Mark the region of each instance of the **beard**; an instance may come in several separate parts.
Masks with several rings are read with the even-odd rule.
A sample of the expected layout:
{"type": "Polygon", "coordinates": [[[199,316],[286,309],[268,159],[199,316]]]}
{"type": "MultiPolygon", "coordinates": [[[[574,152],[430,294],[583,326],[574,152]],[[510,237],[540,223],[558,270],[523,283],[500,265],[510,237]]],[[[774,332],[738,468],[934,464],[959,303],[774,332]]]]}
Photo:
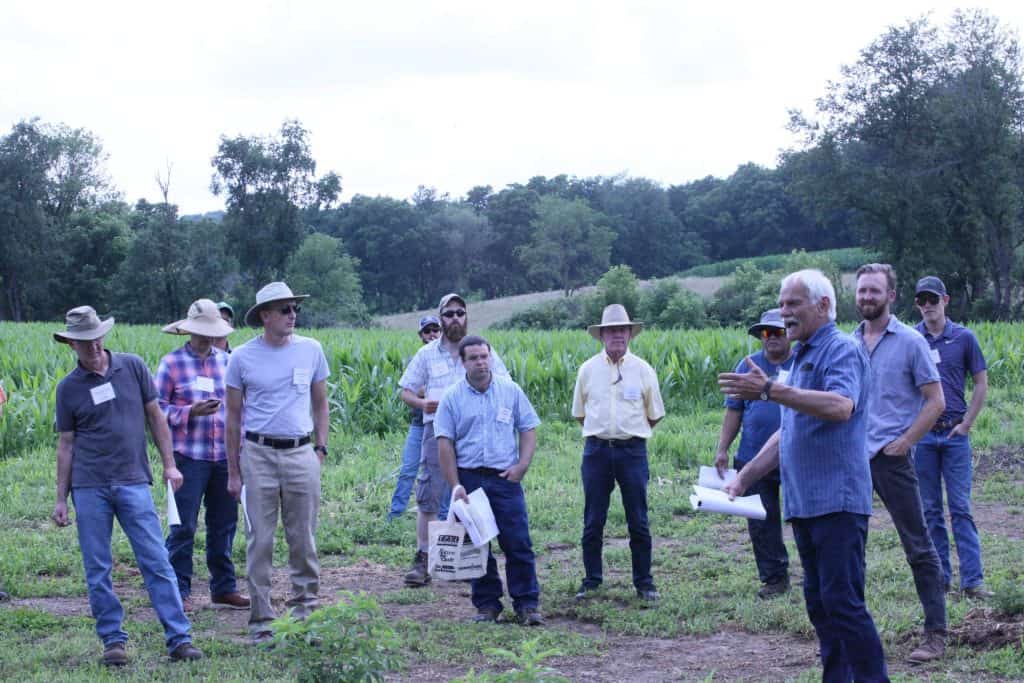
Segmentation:
{"type": "Polygon", "coordinates": [[[877,319],[884,313],[885,307],[884,305],[876,304],[858,304],[857,307],[859,313],[864,320],[872,321],[877,319]]]}
{"type": "Polygon", "coordinates": [[[461,323],[455,320],[446,324],[444,328],[444,336],[449,342],[458,343],[467,335],[468,317],[462,319],[466,322],[461,323]]]}

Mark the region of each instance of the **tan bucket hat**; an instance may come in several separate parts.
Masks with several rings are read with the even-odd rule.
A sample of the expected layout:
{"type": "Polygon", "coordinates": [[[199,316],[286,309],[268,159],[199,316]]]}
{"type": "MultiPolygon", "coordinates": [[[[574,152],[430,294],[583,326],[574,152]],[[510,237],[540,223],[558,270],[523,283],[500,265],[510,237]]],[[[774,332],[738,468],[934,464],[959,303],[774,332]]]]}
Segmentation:
{"type": "Polygon", "coordinates": [[[260,289],[256,296],[256,304],[248,310],[244,319],[245,324],[254,327],[258,327],[262,326],[262,322],[258,314],[260,309],[266,304],[277,301],[290,300],[303,300],[310,296],[306,294],[302,295],[297,295],[293,294],[291,289],[283,282],[271,282],[260,289]]]}
{"type": "Polygon", "coordinates": [[[62,343],[69,343],[73,341],[91,341],[103,337],[113,328],[115,320],[112,316],[102,322],[92,306],[79,306],[66,312],[66,330],[62,332],[54,332],[53,336],[56,341],[62,343]]]}
{"type": "Polygon", "coordinates": [[[610,304],[603,309],[601,323],[589,326],[588,331],[592,337],[601,341],[601,328],[624,326],[629,326],[632,328],[631,333],[631,337],[637,336],[643,328],[643,323],[639,321],[630,321],[627,311],[621,304],[610,304]]]}
{"type": "Polygon", "coordinates": [[[220,316],[218,305],[209,299],[204,298],[194,301],[190,306],[186,318],[162,327],[163,332],[176,335],[193,334],[214,338],[225,337],[235,330],[220,316]]]}

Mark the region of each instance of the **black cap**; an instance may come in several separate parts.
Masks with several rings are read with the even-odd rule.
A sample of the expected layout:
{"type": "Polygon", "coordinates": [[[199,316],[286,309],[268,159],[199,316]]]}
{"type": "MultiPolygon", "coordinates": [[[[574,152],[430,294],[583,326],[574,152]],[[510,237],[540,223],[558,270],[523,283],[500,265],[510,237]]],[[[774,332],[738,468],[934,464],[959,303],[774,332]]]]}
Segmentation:
{"type": "Polygon", "coordinates": [[[924,292],[929,292],[941,296],[947,296],[947,291],[942,280],[935,276],[927,276],[922,278],[918,281],[916,286],[915,295],[924,292]]]}

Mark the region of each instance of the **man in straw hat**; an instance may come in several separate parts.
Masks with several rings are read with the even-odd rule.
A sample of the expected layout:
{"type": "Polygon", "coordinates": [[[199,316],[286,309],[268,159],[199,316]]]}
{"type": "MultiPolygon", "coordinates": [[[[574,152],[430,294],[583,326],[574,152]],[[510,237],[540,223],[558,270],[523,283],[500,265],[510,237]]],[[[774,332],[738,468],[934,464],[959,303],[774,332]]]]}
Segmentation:
{"type": "Polygon", "coordinates": [[[629,352],[629,341],[642,331],[642,322],[630,321],[626,308],[619,304],[611,304],[603,310],[601,323],[588,327],[588,333],[603,344],[603,351],[590,358],[579,369],[574,391],[572,414],[581,424],[585,440],[581,469],[585,500],[582,545],[585,576],[575,598],[582,601],[603,582],[602,563],[603,534],[612,490],[619,485],[630,538],[633,583],[639,598],[647,604],[657,602],[658,595],[651,573],[652,544],[647,515],[647,485],[649,474],[646,443],[654,427],[665,415],[657,376],[649,364],[629,352]]]}
{"type": "Polygon", "coordinates": [[[237,503],[227,490],[228,473],[225,446],[224,396],[228,354],[215,346],[217,340],[225,339],[234,329],[221,318],[215,303],[208,299],[199,299],[190,305],[187,317],[163,327],[165,333],[191,336],[183,346],[163,357],[157,371],[156,380],[160,405],[170,427],[175,461],[184,478],[184,485],[174,493],[181,523],[172,527],[166,541],[170,562],[174,568],[186,613],[192,611],[191,590],[194,540],[201,501],[206,503],[206,559],[210,577],[211,605],[245,610],[251,603],[237,591],[235,570],[231,555],[237,523],[237,503]]]}
{"type": "Polygon", "coordinates": [[[326,385],[329,369],[320,342],[294,333],[300,302],[309,295],[295,295],[284,282],[272,282],[258,291],[255,304],[245,315],[246,324],[263,327],[263,333],[232,352],[226,375],[228,490],[234,497],[243,497],[247,528],[247,570],[251,600],[249,626],[254,645],[272,640],[270,622],[277,616],[271,604],[271,583],[274,537],[280,511],[289,552],[291,595],[286,603],[296,618],[305,618],[318,605],[319,567],[315,538],[320,497],[320,470],[327,453],[329,414],[326,385]]]}
{"type": "Polygon", "coordinates": [[[96,622],[96,631],[104,646],[103,663],[109,666],[124,665],[128,660],[126,650],[127,633],[122,629],[124,611],[112,588],[111,530],[114,517],[129,538],[152,604],[164,628],[166,646],[172,660],[198,660],[203,654],[191,644],[190,623],[184,612],[175,576],[162,540],[161,525],[149,488],[153,481],[146,450],[146,428],[147,422],[162,459],[164,478],[177,490],[184,480],[173,459],[170,436],[151,375],[140,358],[132,354],[112,353],[104,349],[104,337],[114,325],[114,318],[101,321],[91,306],[81,306],[66,312],[66,330],[53,333],[56,341],[70,345],[77,357],[77,367],[60,382],[56,390],[57,466],[57,498],[52,517],[59,527],[70,525],[66,499],[71,492],[91,609],[96,622]]]}

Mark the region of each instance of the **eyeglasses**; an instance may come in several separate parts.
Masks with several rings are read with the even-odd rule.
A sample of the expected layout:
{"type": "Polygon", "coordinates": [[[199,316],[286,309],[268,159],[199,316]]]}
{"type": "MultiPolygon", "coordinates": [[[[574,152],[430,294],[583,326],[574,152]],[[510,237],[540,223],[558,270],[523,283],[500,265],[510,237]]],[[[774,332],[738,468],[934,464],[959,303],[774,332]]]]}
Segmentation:
{"type": "Polygon", "coordinates": [[[458,309],[452,310],[445,311],[441,314],[443,318],[449,319],[456,318],[454,317],[462,318],[466,316],[466,310],[462,309],[458,309]]]}
{"type": "Polygon", "coordinates": [[[772,337],[781,337],[786,336],[786,329],[770,328],[762,328],[760,335],[762,339],[766,340],[772,337]]]}
{"type": "Polygon", "coordinates": [[[940,298],[937,294],[929,292],[923,292],[915,296],[915,301],[918,306],[923,306],[927,304],[936,305],[939,303],[940,298]]]}
{"type": "Polygon", "coordinates": [[[283,306],[278,309],[281,315],[288,315],[293,312],[297,315],[301,312],[301,306],[297,304],[291,304],[283,306]]]}

